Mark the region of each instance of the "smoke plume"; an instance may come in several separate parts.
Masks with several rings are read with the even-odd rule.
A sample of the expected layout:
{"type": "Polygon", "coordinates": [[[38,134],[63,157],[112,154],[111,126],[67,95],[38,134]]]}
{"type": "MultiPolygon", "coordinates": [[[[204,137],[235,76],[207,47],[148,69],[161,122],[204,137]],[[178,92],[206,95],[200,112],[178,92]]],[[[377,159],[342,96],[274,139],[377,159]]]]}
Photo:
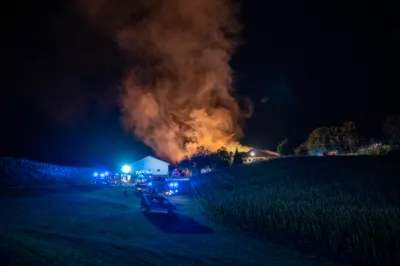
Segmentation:
{"type": "Polygon", "coordinates": [[[246,118],[240,110],[238,103],[232,95],[232,71],[228,63],[236,45],[235,41],[241,27],[236,19],[236,7],[231,0],[143,0],[139,1],[127,0],[81,0],[81,5],[91,23],[114,39],[127,59],[127,70],[123,82],[120,97],[124,126],[155,150],[158,156],[171,161],[177,161],[196,152],[197,147],[203,146],[212,150],[216,150],[223,146],[232,151],[237,147],[243,150],[247,149],[236,142],[243,134],[240,124],[246,118]]]}

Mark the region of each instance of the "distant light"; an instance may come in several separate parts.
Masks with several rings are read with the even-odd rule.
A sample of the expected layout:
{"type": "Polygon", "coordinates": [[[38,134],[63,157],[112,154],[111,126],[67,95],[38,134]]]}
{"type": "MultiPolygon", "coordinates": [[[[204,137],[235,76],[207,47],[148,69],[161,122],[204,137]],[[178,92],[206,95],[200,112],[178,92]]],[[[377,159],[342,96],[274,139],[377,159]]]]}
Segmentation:
{"type": "Polygon", "coordinates": [[[104,177],[104,174],[102,173],[99,175],[102,177],[104,177]]]}
{"type": "Polygon", "coordinates": [[[131,167],[128,165],[124,165],[122,168],[122,172],[125,173],[129,173],[131,171],[131,167]]]}
{"type": "Polygon", "coordinates": [[[250,154],[251,156],[255,156],[255,152],[251,152],[250,154]]]}
{"type": "Polygon", "coordinates": [[[109,175],[109,172],[107,172],[103,173],[107,176],[109,175]]]}
{"type": "Polygon", "coordinates": [[[98,172],[94,172],[94,174],[93,174],[96,178],[98,176],[98,172]]]}
{"type": "Polygon", "coordinates": [[[152,186],[152,183],[151,182],[147,185],[152,186]]]}

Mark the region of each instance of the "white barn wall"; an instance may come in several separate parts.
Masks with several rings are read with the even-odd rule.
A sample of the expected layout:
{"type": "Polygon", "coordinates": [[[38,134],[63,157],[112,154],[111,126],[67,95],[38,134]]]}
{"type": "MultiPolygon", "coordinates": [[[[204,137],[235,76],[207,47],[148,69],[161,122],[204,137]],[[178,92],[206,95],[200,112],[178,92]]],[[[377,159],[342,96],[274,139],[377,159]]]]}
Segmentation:
{"type": "Polygon", "coordinates": [[[132,169],[133,171],[144,170],[149,170],[155,175],[168,175],[168,173],[169,163],[167,163],[151,156],[146,157],[134,162],[132,165],[132,169]]]}

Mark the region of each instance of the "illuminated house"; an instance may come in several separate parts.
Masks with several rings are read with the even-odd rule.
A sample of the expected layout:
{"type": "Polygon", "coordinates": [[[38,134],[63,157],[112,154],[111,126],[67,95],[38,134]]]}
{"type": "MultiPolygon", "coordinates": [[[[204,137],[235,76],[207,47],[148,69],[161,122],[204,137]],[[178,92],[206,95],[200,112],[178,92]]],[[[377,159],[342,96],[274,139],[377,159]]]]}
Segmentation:
{"type": "Polygon", "coordinates": [[[151,156],[146,157],[134,162],[132,165],[132,169],[135,171],[143,171],[143,170],[152,172],[154,176],[155,175],[168,175],[168,171],[169,163],[163,161],[158,159],[151,156]]]}
{"type": "Polygon", "coordinates": [[[244,163],[251,163],[257,161],[262,161],[280,157],[280,156],[277,152],[273,152],[268,150],[263,150],[253,149],[249,151],[248,151],[244,157],[243,159],[244,163]]]}

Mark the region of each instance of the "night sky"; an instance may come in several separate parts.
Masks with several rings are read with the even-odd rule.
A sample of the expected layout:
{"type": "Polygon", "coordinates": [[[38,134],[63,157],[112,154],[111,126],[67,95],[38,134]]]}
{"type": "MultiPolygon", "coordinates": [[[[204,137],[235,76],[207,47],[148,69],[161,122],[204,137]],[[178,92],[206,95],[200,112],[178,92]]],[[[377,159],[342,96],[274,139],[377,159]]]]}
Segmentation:
{"type": "MultiPolygon", "coordinates": [[[[350,1],[266,1],[244,0],[240,17],[244,30],[242,35],[243,43],[236,53],[231,63],[235,73],[235,88],[237,95],[248,95],[254,103],[255,113],[246,125],[243,143],[258,148],[275,149],[278,142],[287,137],[292,148],[298,146],[315,127],[326,125],[338,125],[347,120],[355,121],[360,135],[366,138],[380,136],[380,131],[385,115],[400,111],[396,93],[399,89],[398,72],[400,32],[395,28],[398,9],[385,10],[384,6],[369,5],[367,1],[358,3],[350,1]]],[[[1,123],[0,156],[11,156],[68,165],[112,166],[153,153],[121,127],[116,96],[118,87],[124,68],[124,59],[113,42],[93,31],[68,1],[21,1],[10,6],[3,17],[2,66],[2,87],[0,93],[0,109],[1,123]]]]}

